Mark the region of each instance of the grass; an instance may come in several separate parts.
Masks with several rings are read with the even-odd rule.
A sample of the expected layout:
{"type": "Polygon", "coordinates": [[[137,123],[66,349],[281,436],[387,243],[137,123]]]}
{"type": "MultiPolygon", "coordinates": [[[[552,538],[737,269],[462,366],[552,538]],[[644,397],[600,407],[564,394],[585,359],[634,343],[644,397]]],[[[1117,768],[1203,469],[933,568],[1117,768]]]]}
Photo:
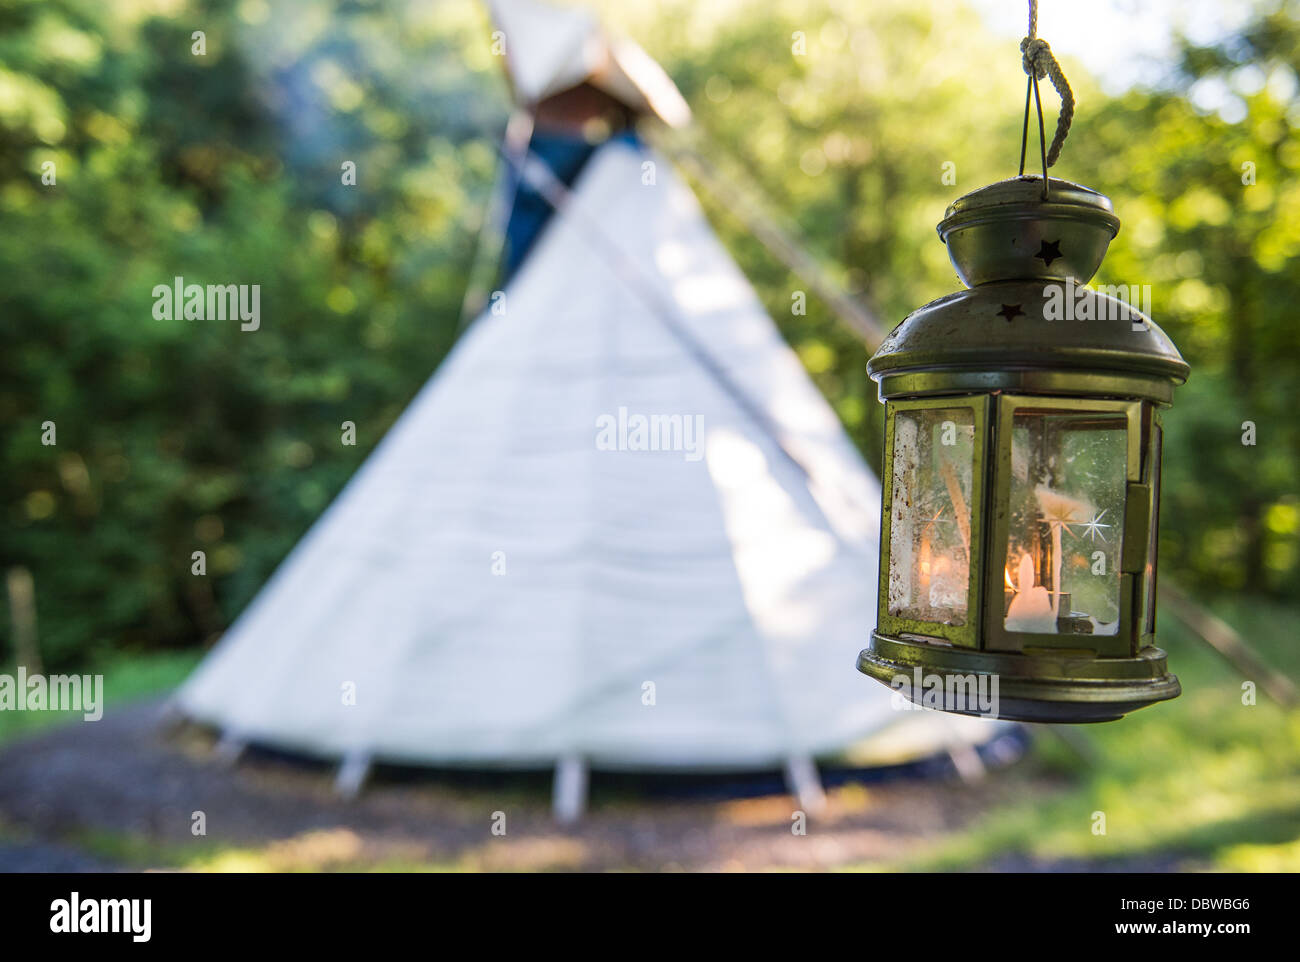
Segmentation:
{"type": "MultiPolygon", "coordinates": [[[[1009,777],[1046,776],[1060,781],[1063,789],[1044,798],[1041,791],[984,816],[968,829],[940,839],[906,864],[887,865],[886,869],[948,870],[973,868],[1010,856],[1036,860],[1135,861],[1171,856],[1183,864],[1224,871],[1300,871],[1300,710],[1285,711],[1258,693],[1256,705],[1243,704],[1242,677],[1171,618],[1161,624],[1161,639],[1185,692],[1178,700],[1140,711],[1121,722],[1078,728],[1097,756],[1090,764],[1059,742],[1044,738],[1028,768],[1009,777]]],[[[1293,643],[1299,611],[1293,606],[1243,601],[1217,606],[1218,613],[1234,625],[1270,665],[1291,679],[1300,676],[1300,652],[1293,643]]]]}

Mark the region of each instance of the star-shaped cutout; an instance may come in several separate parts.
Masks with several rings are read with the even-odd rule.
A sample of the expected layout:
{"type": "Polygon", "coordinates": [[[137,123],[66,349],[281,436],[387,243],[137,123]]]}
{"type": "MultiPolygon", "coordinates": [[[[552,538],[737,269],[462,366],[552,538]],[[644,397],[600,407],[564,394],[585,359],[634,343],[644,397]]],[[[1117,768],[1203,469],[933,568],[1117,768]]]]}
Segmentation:
{"type": "Polygon", "coordinates": [[[1006,304],[1002,304],[1001,309],[997,314],[1004,317],[1010,323],[1015,316],[1019,316],[1024,314],[1021,303],[1012,305],[1006,304]]]}
{"type": "Polygon", "coordinates": [[[940,506],[939,510],[931,517],[926,520],[922,532],[923,535],[933,526],[940,524],[951,524],[952,520],[943,518],[943,515],[946,509],[944,506],[940,506]]]}
{"type": "Polygon", "coordinates": [[[1050,242],[1043,240],[1040,246],[1040,251],[1034,256],[1042,260],[1046,266],[1050,267],[1052,261],[1061,257],[1060,244],[1059,240],[1050,242]]]}
{"type": "Polygon", "coordinates": [[[1101,523],[1101,519],[1107,513],[1108,509],[1104,509],[1099,513],[1095,513],[1091,520],[1084,522],[1077,522],[1083,529],[1084,533],[1095,543],[1096,537],[1100,536],[1103,542],[1108,541],[1100,529],[1112,527],[1111,525],[1101,523]]]}

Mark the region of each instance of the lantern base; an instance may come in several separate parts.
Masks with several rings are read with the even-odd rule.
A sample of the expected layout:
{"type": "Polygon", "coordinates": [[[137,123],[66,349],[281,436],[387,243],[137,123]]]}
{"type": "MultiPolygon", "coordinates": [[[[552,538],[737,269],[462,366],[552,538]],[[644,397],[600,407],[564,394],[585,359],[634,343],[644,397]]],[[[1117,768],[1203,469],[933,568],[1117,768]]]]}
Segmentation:
{"type": "Polygon", "coordinates": [[[858,669],[919,706],[968,715],[1028,722],[1081,723],[1112,721],[1145,706],[1177,697],[1182,691],[1177,677],[1168,672],[1164,650],[1145,646],[1134,658],[1097,657],[1089,653],[1074,652],[1024,654],[982,651],[890,637],[873,631],[870,645],[859,654],[858,669]]]}

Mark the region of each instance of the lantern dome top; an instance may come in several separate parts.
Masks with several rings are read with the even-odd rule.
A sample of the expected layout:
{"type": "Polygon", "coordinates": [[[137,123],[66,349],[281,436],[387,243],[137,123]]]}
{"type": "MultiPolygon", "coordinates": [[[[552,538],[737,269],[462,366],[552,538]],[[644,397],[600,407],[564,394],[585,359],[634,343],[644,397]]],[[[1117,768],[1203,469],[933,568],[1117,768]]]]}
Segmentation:
{"type": "Polygon", "coordinates": [[[1070,279],[1086,283],[1096,272],[1120,224],[1109,198],[1085,186],[1053,178],[1049,180],[1046,199],[1041,176],[1021,176],[989,185],[968,193],[950,205],[937,228],[960,278],[968,286],[1013,279],[1070,279]]]}
{"type": "MultiPolygon", "coordinates": [[[[1116,230],[1119,226],[1111,201],[1104,195],[1083,185],[1056,178],[1048,179],[1049,195],[1047,199],[1043,199],[1041,175],[1024,175],[981,187],[959,198],[947,207],[944,224],[959,214],[968,214],[980,211],[988,213],[1014,205],[1038,205],[1073,206],[1100,212],[1108,216],[1116,230]]],[[[943,229],[942,223],[939,228],[942,237],[943,229]]]]}
{"type": "Polygon", "coordinates": [[[883,342],[867,366],[883,398],[997,391],[1137,398],[1168,404],[1175,386],[1186,380],[1189,368],[1170,339],[1138,306],[1149,308],[1148,288],[1118,286],[1087,288],[1120,224],[1109,199],[1088,187],[1057,179],[1048,180],[1045,200],[1043,178],[1022,176],[977,189],[951,204],[937,230],[959,275],[970,289],[943,297],[910,314],[883,342]]]}
{"type": "Polygon", "coordinates": [[[1141,398],[1168,404],[1175,385],[1185,382],[1189,368],[1171,340],[1152,320],[1131,304],[1128,289],[1094,290],[1070,280],[1064,282],[1039,280],[989,282],[939,299],[915,311],[890,333],[868,364],[869,374],[878,382],[882,398],[996,391],[1141,398]]]}

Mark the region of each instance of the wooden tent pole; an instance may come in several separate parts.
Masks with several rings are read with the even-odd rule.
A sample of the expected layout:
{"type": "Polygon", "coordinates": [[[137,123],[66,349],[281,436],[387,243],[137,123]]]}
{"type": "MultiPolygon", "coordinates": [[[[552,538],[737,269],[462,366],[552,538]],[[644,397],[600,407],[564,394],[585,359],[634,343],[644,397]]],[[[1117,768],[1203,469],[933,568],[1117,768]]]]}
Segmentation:
{"type": "Polygon", "coordinates": [[[510,116],[503,138],[501,152],[503,159],[499,162],[497,175],[479,233],[462,302],[458,330],[462,331],[485,309],[492,286],[498,275],[506,238],[506,231],[520,180],[517,172],[527,151],[534,128],[534,117],[529,111],[519,108],[510,116]]]}
{"type": "Polygon", "coordinates": [[[16,664],[22,666],[31,674],[40,674],[43,670],[39,651],[33,577],[26,567],[17,566],[8,570],[6,579],[12,634],[16,664]]]}
{"type": "Polygon", "coordinates": [[[830,308],[836,317],[875,351],[887,333],[887,329],[867,306],[844,290],[828,273],[797,237],[764,211],[762,205],[730,179],[725,177],[696,150],[688,146],[673,143],[660,133],[653,131],[647,134],[654,145],[687,170],[783,264],[813,290],[830,308]]]}
{"type": "Polygon", "coordinates": [[[1297,689],[1292,681],[1266,665],[1235,629],[1165,580],[1160,585],[1160,595],[1168,610],[1194,634],[1213,649],[1249,680],[1258,680],[1259,687],[1275,701],[1288,709],[1297,706],[1297,689]]]}

